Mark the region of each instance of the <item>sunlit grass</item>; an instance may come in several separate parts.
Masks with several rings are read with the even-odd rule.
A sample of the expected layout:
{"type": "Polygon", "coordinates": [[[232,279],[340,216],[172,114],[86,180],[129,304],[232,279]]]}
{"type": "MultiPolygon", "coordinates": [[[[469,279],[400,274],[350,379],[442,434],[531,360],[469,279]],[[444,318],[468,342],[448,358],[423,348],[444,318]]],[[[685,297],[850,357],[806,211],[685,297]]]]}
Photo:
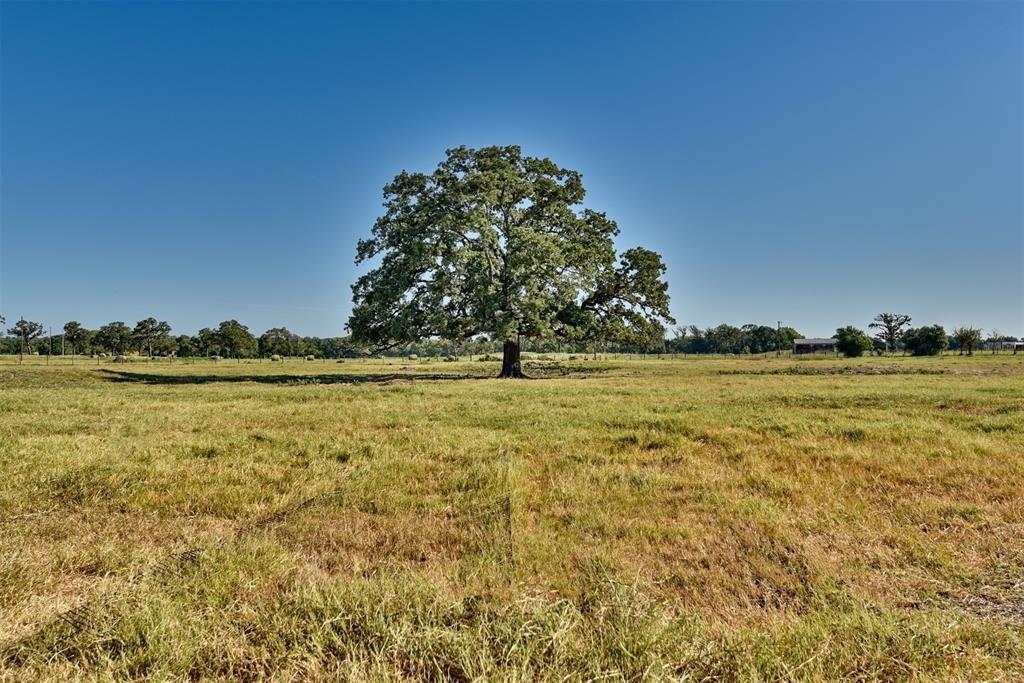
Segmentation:
{"type": "Polygon", "coordinates": [[[1024,355],[934,358],[567,360],[556,368],[535,364],[536,381],[492,380],[498,363],[421,361],[127,363],[0,362],[0,647],[5,648],[0,671],[17,678],[140,677],[560,678],[565,677],[767,679],[1018,678],[1024,669],[1024,355]],[[58,615],[79,605],[87,606],[63,621],[58,615]]]}

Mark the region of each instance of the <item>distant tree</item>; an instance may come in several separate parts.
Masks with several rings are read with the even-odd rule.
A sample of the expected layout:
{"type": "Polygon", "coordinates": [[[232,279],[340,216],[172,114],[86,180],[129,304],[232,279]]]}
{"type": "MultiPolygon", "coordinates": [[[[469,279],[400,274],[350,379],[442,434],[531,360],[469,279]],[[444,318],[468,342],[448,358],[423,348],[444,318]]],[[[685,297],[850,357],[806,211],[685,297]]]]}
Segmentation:
{"type": "Polygon", "coordinates": [[[176,355],[178,346],[176,338],[169,334],[163,334],[158,336],[152,341],[151,348],[152,354],[163,356],[169,356],[176,355]]]}
{"type": "Polygon", "coordinates": [[[908,330],[903,334],[902,343],[914,356],[937,355],[947,348],[948,340],[944,328],[940,325],[932,325],[908,330]]]}
{"type": "Polygon", "coordinates": [[[80,355],[84,355],[92,352],[94,347],[94,340],[96,332],[87,328],[83,327],[80,332],[78,341],[74,348],[74,352],[80,355]]]}
{"type": "Polygon", "coordinates": [[[12,327],[8,329],[8,333],[20,338],[19,353],[19,362],[23,362],[23,357],[26,350],[31,351],[31,342],[43,334],[43,327],[39,322],[27,321],[22,318],[12,327]]]}
{"type": "Polygon", "coordinates": [[[852,326],[847,326],[836,330],[837,347],[846,357],[858,357],[871,350],[873,346],[871,338],[864,332],[852,326]]]}
{"type": "Polygon", "coordinates": [[[999,331],[994,328],[986,340],[993,354],[997,353],[1000,346],[999,342],[1003,341],[1003,337],[999,331]]]}
{"type": "Polygon", "coordinates": [[[793,339],[802,337],[794,329],[788,327],[779,329],[764,325],[747,324],[742,329],[744,336],[744,346],[749,348],[751,353],[765,353],[775,351],[781,348],[791,348],[793,339]]]}
{"type": "Polygon", "coordinates": [[[354,342],[382,349],[433,337],[459,343],[484,333],[504,342],[501,377],[523,377],[520,361],[521,338],[553,339],[573,343],[594,341],[632,343],[649,338],[654,322],[671,321],[664,265],[658,253],[637,247],[616,255],[617,225],[604,214],[580,207],[585,194],[580,173],[559,167],[549,159],[524,156],[518,146],[451,149],[432,174],[402,172],[384,189],[385,213],[373,225],[371,238],[359,241],[356,263],[379,258],[379,266],[353,284],[354,307],[348,323],[354,342]]]}
{"type": "Polygon", "coordinates": [[[84,328],[76,321],[69,321],[63,327],[65,342],[70,345],[72,355],[75,355],[77,351],[82,349],[85,342],[91,334],[88,330],[84,328]]]}
{"type": "Polygon", "coordinates": [[[704,336],[707,341],[712,353],[733,354],[742,353],[744,342],[744,335],[741,329],[731,325],[723,323],[714,328],[710,328],[704,332],[704,336]]]}
{"type": "Polygon", "coordinates": [[[264,356],[272,355],[293,356],[299,355],[301,351],[301,339],[295,334],[283,327],[269,329],[259,337],[259,353],[264,356]]]}
{"type": "Polygon", "coordinates": [[[780,329],[781,341],[781,348],[784,350],[793,348],[793,342],[798,339],[803,339],[804,335],[800,333],[792,327],[784,326],[780,329]]]}
{"type": "Polygon", "coordinates": [[[681,353],[711,353],[711,346],[704,331],[693,324],[685,329],[689,332],[689,335],[681,339],[678,349],[681,353]]]}
{"type": "Polygon", "coordinates": [[[902,339],[903,331],[911,322],[911,316],[905,314],[887,313],[879,313],[868,327],[880,330],[875,338],[884,343],[887,351],[895,350],[902,339]]]}
{"type": "Polygon", "coordinates": [[[344,337],[332,337],[320,339],[320,350],[319,355],[325,358],[339,358],[345,355],[346,351],[351,345],[350,341],[344,337]]]}
{"type": "Polygon", "coordinates": [[[175,341],[176,348],[174,353],[178,357],[190,357],[195,356],[198,350],[198,347],[195,340],[192,336],[185,334],[176,337],[174,341],[175,341]]]}
{"type": "Polygon", "coordinates": [[[47,356],[52,355],[53,342],[52,337],[46,335],[42,335],[35,340],[34,347],[34,354],[42,356],[47,356]]]}
{"type": "Polygon", "coordinates": [[[980,344],[982,339],[982,332],[980,328],[965,327],[961,326],[953,330],[953,336],[960,350],[962,356],[965,348],[967,351],[967,355],[973,355],[974,348],[980,344]]]}
{"type": "Polygon", "coordinates": [[[203,356],[222,355],[224,352],[222,348],[223,343],[218,331],[208,328],[201,328],[194,339],[198,350],[203,356]]]}
{"type": "Polygon", "coordinates": [[[157,321],[153,316],[138,322],[132,332],[132,339],[141,354],[145,350],[148,356],[152,359],[154,348],[165,349],[168,345],[171,327],[166,321],[157,321]]]}
{"type": "Polygon", "coordinates": [[[776,342],[771,338],[775,336],[775,330],[764,325],[750,324],[745,324],[741,327],[742,339],[742,348],[750,353],[763,353],[769,346],[773,347],[776,342]]]}
{"type": "Polygon", "coordinates": [[[128,327],[121,321],[114,321],[99,328],[95,336],[95,342],[101,347],[117,354],[124,354],[132,343],[132,329],[128,327]]]}
{"type": "MultiPolygon", "coordinates": [[[[660,354],[665,352],[666,348],[666,330],[661,324],[657,322],[653,325],[646,327],[646,334],[636,334],[627,339],[625,343],[636,351],[645,354],[660,354]]],[[[446,347],[441,355],[448,355],[448,350],[446,347]]]]}
{"type": "Polygon", "coordinates": [[[685,353],[689,342],[688,337],[689,329],[685,326],[677,326],[672,330],[672,335],[667,341],[667,350],[672,353],[685,353]]]}
{"type": "Polygon", "coordinates": [[[222,346],[229,356],[234,358],[251,357],[258,353],[258,344],[256,338],[250,333],[248,328],[235,320],[228,320],[220,323],[216,332],[218,338],[222,346]]]}
{"type": "MultiPolygon", "coordinates": [[[[304,356],[308,356],[323,357],[322,339],[317,337],[302,337],[299,340],[298,354],[304,356]]],[[[424,340],[436,347],[439,343],[439,340],[424,340]]]]}

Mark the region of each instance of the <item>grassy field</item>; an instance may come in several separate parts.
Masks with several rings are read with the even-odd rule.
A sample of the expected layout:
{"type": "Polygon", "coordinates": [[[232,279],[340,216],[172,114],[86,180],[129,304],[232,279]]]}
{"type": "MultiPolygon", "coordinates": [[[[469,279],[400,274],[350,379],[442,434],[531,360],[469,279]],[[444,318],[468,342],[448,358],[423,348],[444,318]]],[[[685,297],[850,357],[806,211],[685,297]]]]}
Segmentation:
{"type": "Polygon", "coordinates": [[[1024,672],[1024,356],[831,360],[755,359],[533,362],[534,382],[487,379],[498,363],[401,361],[322,363],[103,363],[0,365],[0,679],[414,679],[949,680],[1023,680],[1024,672]]]}

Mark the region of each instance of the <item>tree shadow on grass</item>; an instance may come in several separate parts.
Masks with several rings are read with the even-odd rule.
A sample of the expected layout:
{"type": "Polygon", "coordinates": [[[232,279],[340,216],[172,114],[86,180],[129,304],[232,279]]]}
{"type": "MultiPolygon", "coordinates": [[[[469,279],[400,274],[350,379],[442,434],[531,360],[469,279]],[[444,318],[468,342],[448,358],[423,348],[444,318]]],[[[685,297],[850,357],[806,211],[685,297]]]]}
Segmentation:
{"type": "Polygon", "coordinates": [[[282,385],[379,384],[389,384],[399,382],[422,381],[491,379],[493,375],[480,375],[445,373],[392,373],[370,374],[312,374],[308,375],[286,374],[240,374],[236,375],[208,374],[161,374],[102,369],[102,378],[108,381],[118,383],[136,383],[156,385],[196,385],[222,383],[243,383],[247,382],[282,385]]]}

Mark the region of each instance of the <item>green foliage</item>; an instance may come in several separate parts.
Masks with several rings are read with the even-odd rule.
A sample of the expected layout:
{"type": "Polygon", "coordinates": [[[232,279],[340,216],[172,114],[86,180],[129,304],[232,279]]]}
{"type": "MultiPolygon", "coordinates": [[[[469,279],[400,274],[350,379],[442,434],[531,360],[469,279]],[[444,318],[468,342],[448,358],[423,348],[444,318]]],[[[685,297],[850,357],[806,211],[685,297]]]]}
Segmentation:
{"type": "Polygon", "coordinates": [[[887,350],[893,350],[897,348],[904,334],[904,328],[910,324],[911,320],[911,316],[905,314],[887,313],[880,313],[874,318],[873,322],[869,324],[869,328],[880,330],[876,337],[880,341],[885,344],[887,350]]]}
{"type": "Polygon", "coordinates": [[[201,328],[194,339],[194,345],[199,354],[204,356],[219,355],[221,351],[221,342],[217,332],[209,328],[201,328]]]}
{"type": "Polygon", "coordinates": [[[228,320],[220,323],[216,332],[216,338],[219,343],[225,356],[237,358],[246,358],[255,356],[258,352],[258,344],[256,338],[250,333],[248,328],[235,320],[228,320]]]}
{"type": "Polygon", "coordinates": [[[21,347],[21,340],[17,337],[2,335],[0,335],[0,354],[7,355],[14,355],[18,354],[21,347]]]}
{"type": "Polygon", "coordinates": [[[908,330],[903,337],[903,343],[906,349],[916,356],[937,355],[947,348],[948,340],[945,330],[941,325],[932,325],[908,330]]]}
{"type": "Polygon", "coordinates": [[[170,336],[171,326],[165,321],[158,322],[155,318],[151,317],[138,322],[132,332],[132,340],[140,354],[147,351],[149,356],[153,355],[154,350],[168,352],[172,347],[170,336]]]}
{"type": "Polygon", "coordinates": [[[966,348],[968,355],[973,355],[973,350],[982,342],[982,329],[962,326],[955,329],[952,336],[956,343],[962,355],[966,348]]]}
{"type": "Polygon", "coordinates": [[[719,349],[719,353],[741,353],[744,345],[744,338],[742,330],[734,326],[723,323],[716,327],[707,329],[704,334],[708,344],[711,348],[719,349]]]}
{"type": "Polygon", "coordinates": [[[708,353],[731,354],[747,352],[757,354],[791,349],[794,339],[804,338],[801,334],[791,327],[783,327],[779,329],[764,325],[747,324],[739,328],[726,324],[722,324],[716,327],[703,330],[695,326],[675,328],[673,337],[667,343],[668,350],[677,353],[708,353]]]}
{"type": "Polygon", "coordinates": [[[299,336],[282,327],[269,329],[259,337],[259,353],[264,356],[268,356],[277,354],[284,356],[296,356],[303,352],[302,341],[299,336]]]}
{"type": "Polygon", "coordinates": [[[873,348],[873,343],[870,337],[862,331],[852,326],[847,326],[836,330],[837,347],[846,357],[858,357],[869,351],[873,348]]]}
{"type": "Polygon", "coordinates": [[[42,335],[43,331],[43,326],[37,322],[21,319],[8,329],[8,333],[17,337],[20,341],[20,353],[28,352],[31,353],[33,341],[42,335]]]}
{"type": "Polygon", "coordinates": [[[114,321],[103,326],[98,330],[95,339],[96,344],[102,348],[114,353],[124,354],[132,343],[132,330],[121,321],[114,321]]]}
{"type": "Polygon", "coordinates": [[[180,335],[175,338],[175,355],[179,357],[191,357],[198,354],[198,348],[195,341],[195,338],[189,335],[180,335]]]}
{"type": "Polygon", "coordinates": [[[452,149],[432,174],[401,172],[384,190],[386,212],[374,224],[371,238],[358,242],[356,264],[379,257],[380,264],[353,285],[354,309],[348,324],[355,342],[383,348],[430,337],[461,341],[482,334],[509,340],[519,335],[543,339],[625,341],[645,343],[665,320],[671,322],[664,266],[658,253],[635,247],[617,257],[613,241],[619,227],[603,213],[579,208],[585,194],[580,173],[559,167],[548,159],[523,156],[518,146],[452,149]]]}
{"type": "Polygon", "coordinates": [[[93,332],[85,328],[78,321],[68,321],[63,328],[65,343],[69,345],[72,354],[86,352],[94,336],[93,332]]]}

